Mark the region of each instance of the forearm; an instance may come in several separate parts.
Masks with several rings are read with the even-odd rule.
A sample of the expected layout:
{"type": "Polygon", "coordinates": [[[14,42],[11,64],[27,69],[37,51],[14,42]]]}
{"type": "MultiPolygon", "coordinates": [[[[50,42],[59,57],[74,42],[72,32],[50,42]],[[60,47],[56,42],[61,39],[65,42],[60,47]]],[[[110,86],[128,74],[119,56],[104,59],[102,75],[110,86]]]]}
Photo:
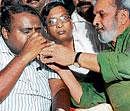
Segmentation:
{"type": "Polygon", "coordinates": [[[71,95],[75,100],[77,103],[80,103],[80,99],[82,95],[83,91],[82,93],[82,88],[78,81],[76,79],[73,75],[71,71],[69,70],[63,70],[65,71],[60,71],[59,74],[65,83],[66,85],[69,89],[71,95]]]}
{"type": "Polygon", "coordinates": [[[23,57],[18,56],[14,58],[4,69],[0,71],[0,102],[2,102],[12,89],[20,76],[26,65],[28,63],[26,59],[23,59],[23,57]]]}
{"type": "Polygon", "coordinates": [[[54,97],[58,91],[62,88],[65,88],[66,86],[62,79],[49,79],[49,83],[51,91],[52,96],[54,97]]]}
{"type": "Polygon", "coordinates": [[[49,82],[53,98],[52,101],[52,110],[54,111],[58,109],[56,108],[63,108],[65,111],[69,111],[70,103],[70,94],[69,90],[65,84],[62,79],[50,79],[49,82]]]}
{"type": "Polygon", "coordinates": [[[100,72],[100,68],[97,60],[97,55],[96,54],[82,53],[81,53],[79,57],[78,62],[80,65],[80,66],[88,69],[96,72],[100,72]]]}

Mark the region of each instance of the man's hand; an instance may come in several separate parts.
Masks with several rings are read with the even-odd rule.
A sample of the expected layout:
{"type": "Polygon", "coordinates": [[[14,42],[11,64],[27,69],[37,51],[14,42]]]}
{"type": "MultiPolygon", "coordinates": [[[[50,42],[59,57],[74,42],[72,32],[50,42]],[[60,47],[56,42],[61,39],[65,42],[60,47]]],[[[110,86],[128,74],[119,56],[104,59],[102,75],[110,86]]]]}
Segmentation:
{"type": "Polygon", "coordinates": [[[76,53],[69,49],[61,45],[55,44],[49,47],[44,48],[41,53],[41,57],[42,55],[41,60],[43,63],[56,63],[61,65],[66,66],[70,65],[74,63],[75,55],[76,53]]]}
{"type": "Polygon", "coordinates": [[[25,60],[29,62],[30,61],[37,57],[39,53],[44,49],[42,48],[49,46],[49,44],[48,44],[46,39],[44,38],[43,37],[40,33],[35,32],[29,35],[27,40],[24,46],[19,55],[20,57],[21,55],[24,59],[25,60]]]}

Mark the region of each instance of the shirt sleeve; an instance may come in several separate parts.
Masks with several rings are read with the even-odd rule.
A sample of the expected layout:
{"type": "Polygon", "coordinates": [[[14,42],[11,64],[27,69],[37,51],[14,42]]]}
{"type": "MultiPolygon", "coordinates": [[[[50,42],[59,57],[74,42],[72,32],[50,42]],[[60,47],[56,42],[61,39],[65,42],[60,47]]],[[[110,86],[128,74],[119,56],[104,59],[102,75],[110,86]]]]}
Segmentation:
{"type": "Polygon", "coordinates": [[[11,56],[10,57],[8,53],[4,53],[0,51],[0,70],[4,69],[7,65],[13,58],[11,56]]]}
{"type": "Polygon", "coordinates": [[[107,83],[118,80],[119,82],[119,80],[130,79],[130,53],[126,52],[125,53],[107,52],[102,52],[104,53],[99,53],[97,56],[98,62],[100,66],[101,70],[101,72],[106,83],[107,83]]]}

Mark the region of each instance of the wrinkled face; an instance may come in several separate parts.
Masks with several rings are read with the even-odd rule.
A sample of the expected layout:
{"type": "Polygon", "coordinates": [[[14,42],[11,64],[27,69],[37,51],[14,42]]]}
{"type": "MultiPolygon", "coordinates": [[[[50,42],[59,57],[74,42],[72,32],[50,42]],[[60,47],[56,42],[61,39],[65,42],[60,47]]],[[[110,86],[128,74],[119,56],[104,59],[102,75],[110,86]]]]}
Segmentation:
{"type": "MultiPolygon", "coordinates": [[[[8,30],[6,35],[8,35],[7,37],[3,37],[6,39],[6,42],[8,46],[11,50],[13,53],[18,54],[22,49],[25,43],[26,42],[29,35],[34,32],[39,32],[40,34],[41,30],[41,23],[39,17],[28,13],[26,12],[21,12],[23,13],[14,14],[12,15],[11,20],[11,29],[9,33],[8,30]]],[[[4,33],[3,35],[5,35],[4,33]]]]}
{"type": "Polygon", "coordinates": [[[117,12],[117,8],[112,1],[114,0],[98,0],[94,9],[94,13],[96,14],[93,24],[97,27],[96,28],[100,34],[101,35],[100,38],[101,42],[105,42],[106,44],[106,42],[115,41],[115,37],[117,36],[117,15],[116,17],[117,12]]]}
{"type": "Polygon", "coordinates": [[[61,6],[59,6],[52,8],[50,11],[48,16],[47,17],[47,21],[46,19],[47,23],[47,29],[49,33],[53,38],[54,41],[62,43],[61,42],[69,41],[72,40],[72,29],[73,27],[72,22],[65,8],[61,6]]]}
{"type": "Polygon", "coordinates": [[[39,8],[43,7],[46,3],[47,2],[51,1],[49,0],[21,0],[22,2],[23,3],[31,6],[35,8],[39,8]]]}

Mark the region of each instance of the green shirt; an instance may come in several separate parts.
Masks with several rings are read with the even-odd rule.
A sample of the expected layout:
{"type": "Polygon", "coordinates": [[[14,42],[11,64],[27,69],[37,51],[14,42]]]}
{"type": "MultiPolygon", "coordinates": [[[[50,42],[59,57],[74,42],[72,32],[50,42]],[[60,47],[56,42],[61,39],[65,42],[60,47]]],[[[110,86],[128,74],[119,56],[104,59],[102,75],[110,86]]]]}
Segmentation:
{"type": "Polygon", "coordinates": [[[80,83],[82,87],[83,93],[80,99],[80,103],[79,104],[74,101],[74,99],[72,99],[72,101],[74,105],[74,106],[82,108],[89,108],[101,103],[106,103],[106,97],[104,91],[105,91],[104,86],[104,82],[102,78],[98,73],[98,75],[92,72],[88,74],[86,79],[84,80],[87,82],[83,82],[81,79],[80,83]]]}
{"type": "Polygon", "coordinates": [[[130,28],[129,26],[117,39],[117,40],[116,44],[114,48],[111,47],[110,50],[102,52],[97,55],[98,62],[100,66],[101,70],[101,72],[105,81],[106,90],[109,97],[111,103],[113,107],[114,111],[130,111],[130,28]]]}

